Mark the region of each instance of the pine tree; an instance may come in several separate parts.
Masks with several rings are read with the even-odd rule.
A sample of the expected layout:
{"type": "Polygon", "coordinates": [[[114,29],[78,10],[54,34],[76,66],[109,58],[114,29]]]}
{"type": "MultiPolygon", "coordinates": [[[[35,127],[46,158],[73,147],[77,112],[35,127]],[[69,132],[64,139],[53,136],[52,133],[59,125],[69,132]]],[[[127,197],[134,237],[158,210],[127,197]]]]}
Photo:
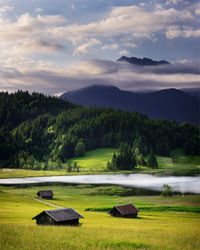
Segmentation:
{"type": "Polygon", "coordinates": [[[109,162],[108,161],[107,168],[110,170],[114,170],[118,169],[125,170],[133,169],[136,165],[136,161],[131,149],[131,146],[126,142],[124,142],[120,144],[120,147],[118,151],[118,154],[114,153],[112,159],[111,163],[109,162]]]}
{"type": "Polygon", "coordinates": [[[146,162],[143,155],[140,153],[141,154],[137,155],[136,160],[137,165],[146,166],[146,162]]]}
{"type": "Polygon", "coordinates": [[[152,151],[151,152],[149,158],[147,162],[147,166],[154,169],[157,169],[158,167],[157,159],[156,158],[152,151]]]}

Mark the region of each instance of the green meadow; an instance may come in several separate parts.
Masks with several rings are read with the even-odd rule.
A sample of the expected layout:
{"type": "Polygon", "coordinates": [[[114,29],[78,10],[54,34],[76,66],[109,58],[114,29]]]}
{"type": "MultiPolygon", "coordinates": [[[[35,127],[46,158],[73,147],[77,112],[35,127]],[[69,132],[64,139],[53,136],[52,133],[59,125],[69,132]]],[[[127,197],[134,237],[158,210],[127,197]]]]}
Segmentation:
{"type": "Polygon", "coordinates": [[[71,160],[72,164],[76,162],[79,167],[80,165],[80,170],[86,172],[84,171],[91,172],[98,172],[107,171],[106,166],[107,166],[107,162],[111,160],[114,153],[115,152],[118,150],[114,148],[102,148],[100,149],[93,150],[91,151],[87,151],[84,157],[80,157],[72,158],[71,160]]]}
{"type": "MultiPolygon", "coordinates": [[[[111,161],[113,153],[118,150],[114,148],[102,148],[100,149],[93,150],[91,151],[87,151],[84,157],[75,158],[71,158],[70,161],[72,165],[76,163],[79,168],[79,172],[67,172],[67,163],[62,164],[62,169],[50,170],[46,171],[38,170],[16,169],[0,169],[0,178],[30,177],[43,176],[68,175],[93,174],[126,173],[148,173],[152,174],[159,173],[163,174],[184,175],[189,175],[200,174],[200,156],[187,156],[180,150],[175,150],[171,152],[170,157],[165,157],[157,156],[158,165],[158,169],[152,169],[142,166],[138,166],[131,171],[120,171],[111,172],[106,169],[107,161],[111,161]]],[[[149,157],[147,155],[146,159],[149,157]]]]}
{"type": "Polygon", "coordinates": [[[0,249],[69,249],[177,249],[199,249],[200,219],[199,213],[200,201],[200,195],[178,195],[170,197],[154,196],[137,196],[127,195],[126,188],[116,186],[72,185],[64,186],[38,187],[17,188],[11,187],[0,187],[0,249]],[[48,201],[55,205],[63,207],[72,207],[85,217],[80,220],[81,225],[77,227],[61,226],[37,226],[35,221],[30,219],[44,210],[56,209],[54,207],[31,199],[36,198],[36,194],[39,189],[52,189],[55,195],[55,199],[48,201]],[[114,218],[107,213],[108,208],[118,204],[131,203],[141,210],[137,219],[114,218]],[[112,188],[113,192],[112,195],[108,192],[112,188]],[[169,208],[176,208],[176,212],[175,210],[169,208]]]}

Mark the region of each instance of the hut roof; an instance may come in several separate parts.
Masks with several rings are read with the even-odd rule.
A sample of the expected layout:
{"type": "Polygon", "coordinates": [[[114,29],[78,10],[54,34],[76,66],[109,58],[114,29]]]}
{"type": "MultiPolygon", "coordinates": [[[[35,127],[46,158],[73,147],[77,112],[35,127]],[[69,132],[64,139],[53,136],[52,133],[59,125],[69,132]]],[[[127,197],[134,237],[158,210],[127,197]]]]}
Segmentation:
{"type": "MultiPolygon", "coordinates": [[[[139,212],[139,210],[132,204],[126,204],[122,205],[114,206],[114,208],[115,208],[123,215],[127,215],[139,212]]],[[[110,213],[112,211],[111,209],[110,213]]]]}
{"type": "Polygon", "coordinates": [[[53,190],[40,190],[42,191],[38,191],[37,195],[46,196],[54,196],[53,192],[51,191],[53,190]]]}
{"type": "Polygon", "coordinates": [[[76,211],[72,208],[62,208],[64,209],[47,210],[42,212],[36,216],[31,219],[36,219],[38,217],[43,213],[47,214],[48,215],[52,218],[57,222],[65,221],[68,220],[72,220],[74,219],[85,218],[76,211]]]}

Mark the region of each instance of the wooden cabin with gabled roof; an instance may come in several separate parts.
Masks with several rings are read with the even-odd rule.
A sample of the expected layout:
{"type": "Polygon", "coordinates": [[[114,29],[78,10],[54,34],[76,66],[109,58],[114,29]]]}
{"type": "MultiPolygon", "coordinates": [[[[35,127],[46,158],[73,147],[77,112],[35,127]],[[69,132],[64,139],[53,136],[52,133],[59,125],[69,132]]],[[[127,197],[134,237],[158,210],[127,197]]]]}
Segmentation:
{"type": "Polygon", "coordinates": [[[117,217],[132,218],[136,218],[139,211],[132,203],[130,204],[126,204],[122,205],[114,206],[110,212],[108,213],[111,215],[117,217]]]}
{"type": "Polygon", "coordinates": [[[85,218],[72,208],[62,208],[64,209],[47,210],[42,212],[36,216],[31,219],[36,219],[36,223],[39,225],[63,225],[78,226],[79,224],[79,218],[85,218]]]}
{"type": "Polygon", "coordinates": [[[37,194],[38,198],[49,199],[53,199],[54,194],[53,194],[52,190],[40,190],[42,191],[38,191],[37,194]]]}

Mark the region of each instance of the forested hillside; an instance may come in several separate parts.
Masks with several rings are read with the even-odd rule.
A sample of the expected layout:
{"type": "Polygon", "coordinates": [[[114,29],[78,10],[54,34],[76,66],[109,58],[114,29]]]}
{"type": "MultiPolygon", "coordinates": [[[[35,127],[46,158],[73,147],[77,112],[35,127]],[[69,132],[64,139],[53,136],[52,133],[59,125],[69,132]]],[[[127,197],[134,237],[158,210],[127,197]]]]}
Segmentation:
{"type": "Polygon", "coordinates": [[[131,149],[143,155],[153,152],[160,155],[169,155],[171,150],[175,148],[181,148],[188,154],[200,154],[199,141],[199,126],[183,122],[180,126],[176,121],[170,121],[165,119],[155,120],[150,119],[145,115],[133,112],[116,110],[109,108],[102,108],[94,107],[86,108],[74,105],[70,103],[54,97],[45,96],[37,93],[30,94],[27,92],[18,91],[16,94],[0,93],[0,153],[1,167],[27,168],[34,169],[47,169],[50,162],[55,162],[54,166],[60,167],[62,162],[65,162],[75,155],[75,150],[78,143],[82,142],[87,150],[104,147],[119,147],[122,142],[126,142],[133,148],[131,149]]]}

